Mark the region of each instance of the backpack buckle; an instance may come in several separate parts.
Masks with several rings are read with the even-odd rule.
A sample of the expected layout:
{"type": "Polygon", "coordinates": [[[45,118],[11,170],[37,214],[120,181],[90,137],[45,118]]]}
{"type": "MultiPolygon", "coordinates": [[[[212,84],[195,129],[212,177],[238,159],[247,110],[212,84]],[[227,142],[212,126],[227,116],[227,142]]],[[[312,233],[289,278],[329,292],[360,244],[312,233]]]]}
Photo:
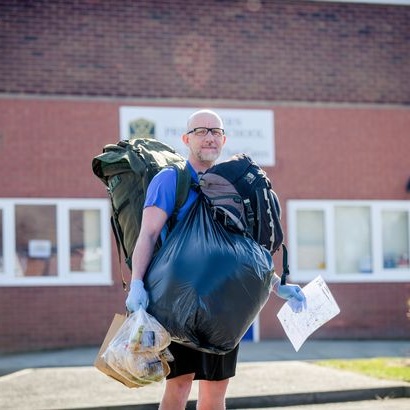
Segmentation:
{"type": "Polygon", "coordinates": [[[246,219],[248,227],[247,226],[247,230],[250,234],[253,230],[253,229],[255,222],[255,218],[254,213],[252,209],[250,200],[247,198],[243,200],[243,202],[245,210],[246,219]]]}

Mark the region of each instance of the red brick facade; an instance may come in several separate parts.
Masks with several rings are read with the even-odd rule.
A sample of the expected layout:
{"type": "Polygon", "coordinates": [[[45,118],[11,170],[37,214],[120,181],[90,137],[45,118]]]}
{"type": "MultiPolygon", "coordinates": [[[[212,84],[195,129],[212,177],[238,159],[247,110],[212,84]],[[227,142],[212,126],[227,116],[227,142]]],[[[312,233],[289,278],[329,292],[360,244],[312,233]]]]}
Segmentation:
{"type": "MultiPolygon", "coordinates": [[[[410,79],[409,7],[299,1],[98,1],[9,1],[1,3],[0,53],[0,171],[3,176],[1,198],[106,198],[105,189],[91,172],[91,158],[100,152],[103,145],[118,140],[119,107],[123,105],[272,109],[275,115],[276,165],[266,169],[284,206],[289,199],[366,199],[409,200],[405,187],[409,177],[410,79]]],[[[123,311],[125,296],[120,285],[116,251],[112,246],[114,286],[0,287],[0,352],[100,344],[114,312],[123,311]]],[[[318,338],[409,338],[410,280],[404,283],[339,283],[330,285],[342,313],[313,335],[318,338]]],[[[281,338],[285,335],[276,317],[280,301],[273,296],[261,314],[261,339],[281,338]]]]}
{"type": "Polygon", "coordinates": [[[32,1],[10,0],[1,2],[0,92],[96,96],[119,96],[153,98],[187,98],[268,101],[324,101],[331,102],[410,103],[410,44],[408,36],[409,7],[310,1],[208,0],[72,0],[32,1]]]}

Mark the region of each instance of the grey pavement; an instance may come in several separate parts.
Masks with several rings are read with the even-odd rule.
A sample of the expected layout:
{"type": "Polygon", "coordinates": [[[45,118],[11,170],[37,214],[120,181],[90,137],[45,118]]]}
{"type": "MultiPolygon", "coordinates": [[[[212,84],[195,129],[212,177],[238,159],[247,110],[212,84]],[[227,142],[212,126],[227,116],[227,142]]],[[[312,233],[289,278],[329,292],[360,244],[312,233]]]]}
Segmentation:
{"type": "MultiPolygon", "coordinates": [[[[247,409],[288,407],[286,409],[323,410],[356,409],[395,410],[410,409],[410,383],[378,379],[350,372],[323,367],[314,363],[319,359],[341,358],[401,357],[410,360],[410,341],[344,341],[308,340],[297,353],[287,339],[255,343],[247,342],[241,343],[236,377],[231,380],[227,395],[227,407],[233,409],[247,409]]],[[[8,355],[0,355],[0,408],[25,410],[86,409],[157,409],[165,384],[161,382],[137,389],[129,389],[98,371],[92,366],[99,347],[71,349],[8,355]]],[[[194,409],[197,391],[197,382],[194,383],[187,409],[194,409]]]]}
{"type": "MultiPolygon", "coordinates": [[[[285,410],[409,410],[409,401],[410,399],[406,398],[398,399],[381,399],[361,401],[351,402],[332,403],[320,404],[307,405],[295,406],[287,406],[285,410]]],[[[266,407],[262,408],[253,408],[253,410],[263,410],[276,409],[279,407],[266,407]]],[[[239,410],[247,410],[243,408],[244,409],[236,409],[239,410]]]]}

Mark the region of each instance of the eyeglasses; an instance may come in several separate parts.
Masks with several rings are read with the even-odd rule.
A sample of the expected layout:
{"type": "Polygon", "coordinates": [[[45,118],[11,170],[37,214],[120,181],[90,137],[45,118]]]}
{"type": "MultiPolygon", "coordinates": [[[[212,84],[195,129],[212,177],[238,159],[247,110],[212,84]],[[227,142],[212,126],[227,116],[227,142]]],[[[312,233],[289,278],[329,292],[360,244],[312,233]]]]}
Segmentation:
{"type": "Polygon", "coordinates": [[[218,128],[197,127],[186,133],[189,134],[193,133],[196,136],[200,137],[204,137],[209,133],[207,132],[211,132],[212,136],[215,137],[222,137],[224,134],[224,129],[220,128],[218,128]]]}

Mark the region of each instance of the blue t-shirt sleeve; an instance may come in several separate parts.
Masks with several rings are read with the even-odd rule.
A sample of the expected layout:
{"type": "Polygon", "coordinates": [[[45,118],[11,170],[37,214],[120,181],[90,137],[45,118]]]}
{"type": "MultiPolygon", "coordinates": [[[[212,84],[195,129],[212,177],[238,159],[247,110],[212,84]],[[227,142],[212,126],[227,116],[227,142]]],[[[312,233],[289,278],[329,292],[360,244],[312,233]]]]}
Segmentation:
{"type": "Polygon", "coordinates": [[[155,206],[161,209],[170,217],[174,211],[176,196],[176,184],[177,174],[175,168],[165,168],[155,175],[148,187],[144,207],[155,206]]]}

